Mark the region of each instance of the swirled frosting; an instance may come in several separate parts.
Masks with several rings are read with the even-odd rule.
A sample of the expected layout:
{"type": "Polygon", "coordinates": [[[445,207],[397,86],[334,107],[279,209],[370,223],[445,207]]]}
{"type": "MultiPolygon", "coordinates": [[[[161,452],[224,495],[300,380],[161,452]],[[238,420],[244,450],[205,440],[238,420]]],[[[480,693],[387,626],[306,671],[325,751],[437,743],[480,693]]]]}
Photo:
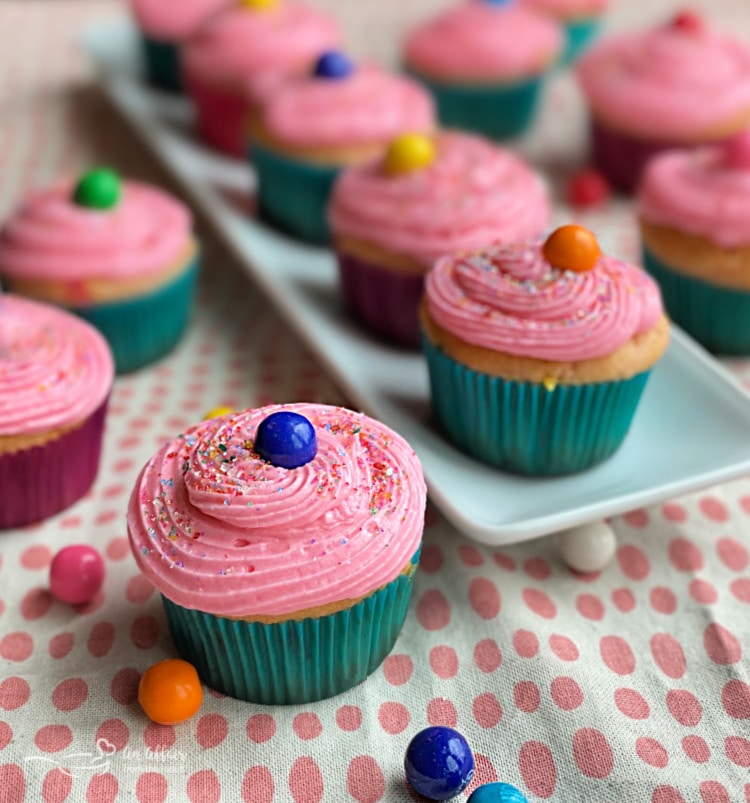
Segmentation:
{"type": "Polygon", "coordinates": [[[197,28],[221,8],[227,6],[231,0],[130,0],[130,6],[140,28],[151,37],[168,41],[178,41],[193,33],[197,28]]]}
{"type": "Polygon", "coordinates": [[[442,258],[427,276],[425,293],[428,312],[433,321],[465,342],[515,356],[562,362],[592,359],[610,354],[636,335],[653,327],[663,314],[660,294],[656,283],[641,269],[612,257],[602,255],[592,270],[580,273],[553,268],[542,255],[542,239],[505,245],[495,245],[469,254],[442,258]]]}
{"type": "Polygon", "coordinates": [[[135,182],[123,182],[122,198],[112,210],[88,209],[73,203],[73,186],[65,184],[40,192],[27,199],[0,232],[0,275],[29,280],[83,280],[96,277],[115,278],[131,278],[164,270],[184,252],[190,239],[191,217],[186,206],[157,188],[135,182]]]}
{"type": "Polygon", "coordinates": [[[377,67],[359,65],[347,78],[330,80],[307,76],[286,83],[275,97],[269,98],[263,109],[263,125],[274,137],[291,146],[308,147],[350,146],[386,143],[404,132],[425,133],[431,132],[435,126],[433,102],[430,95],[417,83],[407,78],[386,72],[377,67]]]}
{"type": "Polygon", "coordinates": [[[109,347],[98,331],[82,320],[57,308],[6,293],[0,295],[0,437],[34,434],[79,423],[95,412],[108,396],[113,382],[114,368],[109,347]]]}
{"type": "Polygon", "coordinates": [[[471,0],[446,11],[413,32],[407,39],[405,45],[405,61],[409,67],[432,78],[450,80],[466,80],[511,79],[541,73],[558,55],[564,45],[564,34],[559,24],[550,17],[519,3],[505,5],[489,3],[484,0],[471,0]]]}
{"type": "Polygon", "coordinates": [[[312,404],[276,405],[204,421],[164,446],[142,470],[131,497],[128,514],[128,529],[134,555],[145,576],[168,598],[181,606],[227,616],[284,615],[339,601],[363,597],[399,576],[420,546],[426,495],[420,463],[406,441],[379,422],[345,409],[312,404]],[[279,408],[304,414],[315,426],[318,446],[317,457],[301,468],[285,469],[263,462],[253,451],[255,432],[260,421],[279,408]]]}
{"type": "Polygon", "coordinates": [[[334,233],[360,239],[396,253],[410,256],[428,266],[441,255],[476,248],[486,242],[524,239],[541,233],[548,224],[550,212],[546,194],[540,180],[523,161],[512,153],[476,136],[455,132],[445,132],[435,135],[436,159],[429,167],[399,175],[389,175],[383,168],[381,159],[343,171],[335,186],[329,213],[334,233]]]}
{"type": "Polygon", "coordinates": [[[629,32],[603,40],[582,57],[577,66],[578,79],[593,111],[613,127],[646,137],[653,136],[663,139],[675,138],[680,141],[692,135],[696,136],[744,113],[750,114],[750,48],[730,36],[714,31],[705,24],[696,30],[686,30],[674,25],[664,25],[645,32],[629,32]]]}

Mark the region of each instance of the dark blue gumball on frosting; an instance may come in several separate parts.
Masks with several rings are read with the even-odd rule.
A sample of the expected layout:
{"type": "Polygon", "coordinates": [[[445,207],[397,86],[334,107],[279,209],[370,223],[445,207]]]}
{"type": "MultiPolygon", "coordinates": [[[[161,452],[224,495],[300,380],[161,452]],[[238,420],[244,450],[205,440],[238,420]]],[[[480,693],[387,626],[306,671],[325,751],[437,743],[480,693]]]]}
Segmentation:
{"type": "Polygon", "coordinates": [[[301,467],[314,459],[317,451],[317,440],[314,427],[304,415],[290,411],[279,411],[268,416],[258,425],[253,448],[260,458],[275,466],[290,469],[301,467]]]}
{"type": "Polygon", "coordinates": [[[320,56],[315,64],[313,72],[316,77],[326,79],[340,79],[348,77],[354,70],[354,64],[348,56],[339,51],[328,51],[320,56]]]}

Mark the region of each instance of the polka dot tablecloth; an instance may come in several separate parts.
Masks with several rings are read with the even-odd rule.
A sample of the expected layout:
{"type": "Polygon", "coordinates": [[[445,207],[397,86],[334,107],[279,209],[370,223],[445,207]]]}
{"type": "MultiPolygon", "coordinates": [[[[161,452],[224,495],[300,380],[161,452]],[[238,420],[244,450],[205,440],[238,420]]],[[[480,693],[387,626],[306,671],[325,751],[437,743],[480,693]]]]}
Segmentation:
{"type": "MultiPolygon", "coordinates": [[[[294,335],[204,230],[208,255],[198,310],[180,349],[156,367],[116,381],[108,421],[104,457],[98,480],[86,499],[41,525],[0,535],[0,802],[159,803],[397,801],[417,799],[404,784],[403,755],[411,736],[429,724],[451,725],[466,735],[476,755],[476,784],[499,779],[515,784],[532,801],[615,803],[749,803],[750,793],[750,482],[747,478],[613,519],[619,545],[613,564],[597,575],[575,575],[561,563],[553,537],[496,550],[477,545],[454,530],[433,507],[428,509],[424,549],[408,620],[392,654],[365,684],[331,701],[291,708],[263,708],[209,693],[195,719],[175,727],[150,724],[135,701],[139,676],[150,664],[174,654],[158,595],[140,575],[128,550],[124,519],[126,501],[138,470],[160,443],[217,405],[247,406],[304,399],[344,402],[294,335]],[[74,608],[55,602],[47,591],[50,559],[57,549],[69,543],[93,543],[107,559],[104,591],[89,604],[74,608]]],[[[109,162],[127,173],[176,189],[94,87],[75,40],[85,23],[123,13],[117,3],[92,2],[0,3],[0,176],[0,208],[6,214],[24,191],[95,162],[109,162]]],[[[392,58],[395,30],[422,17],[441,2],[328,2],[324,5],[339,10],[359,52],[392,58]]],[[[530,147],[557,185],[576,165],[567,145],[554,137],[555,104],[566,103],[565,91],[552,95],[530,147]]],[[[635,228],[628,207],[622,201],[581,217],[624,255],[635,254],[635,228]]],[[[612,9],[611,26],[664,15],[667,2],[623,3],[612,9]]],[[[746,2],[703,3],[739,31],[750,31],[746,2]]],[[[750,380],[750,362],[728,362],[740,382],[750,380]]]]}

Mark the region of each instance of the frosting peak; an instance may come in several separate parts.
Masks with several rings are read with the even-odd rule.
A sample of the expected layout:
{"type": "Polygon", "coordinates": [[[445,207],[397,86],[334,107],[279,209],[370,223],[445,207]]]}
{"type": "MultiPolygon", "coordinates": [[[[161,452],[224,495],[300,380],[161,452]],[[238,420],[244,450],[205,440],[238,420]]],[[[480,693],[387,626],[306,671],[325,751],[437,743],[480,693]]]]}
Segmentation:
{"type": "Polygon", "coordinates": [[[151,37],[171,41],[180,40],[191,34],[214,13],[230,4],[231,0],[129,0],[132,10],[141,28],[151,37]]]}

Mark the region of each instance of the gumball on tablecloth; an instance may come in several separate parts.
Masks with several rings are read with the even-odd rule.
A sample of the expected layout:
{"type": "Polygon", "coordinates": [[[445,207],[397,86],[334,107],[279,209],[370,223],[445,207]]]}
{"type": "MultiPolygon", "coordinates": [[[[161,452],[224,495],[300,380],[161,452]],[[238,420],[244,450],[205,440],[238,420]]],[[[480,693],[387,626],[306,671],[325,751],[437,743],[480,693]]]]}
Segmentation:
{"type": "Polygon", "coordinates": [[[442,801],[451,799],[464,790],[470,783],[474,775],[475,765],[473,755],[467,741],[459,732],[445,726],[433,726],[425,729],[416,734],[407,747],[404,764],[407,779],[412,788],[420,794],[432,800],[442,801]]]}
{"type": "Polygon", "coordinates": [[[58,552],[53,559],[50,568],[50,591],[53,596],[62,602],[70,604],[81,604],[91,601],[103,584],[105,573],[105,566],[103,558],[95,548],[82,544],[65,547],[58,552]]]}
{"type": "Polygon", "coordinates": [[[495,782],[493,783],[485,784],[477,788],[468,799],[468,803],[528,803],[527,799],[515,786],[502,782],[495,782]]]}

